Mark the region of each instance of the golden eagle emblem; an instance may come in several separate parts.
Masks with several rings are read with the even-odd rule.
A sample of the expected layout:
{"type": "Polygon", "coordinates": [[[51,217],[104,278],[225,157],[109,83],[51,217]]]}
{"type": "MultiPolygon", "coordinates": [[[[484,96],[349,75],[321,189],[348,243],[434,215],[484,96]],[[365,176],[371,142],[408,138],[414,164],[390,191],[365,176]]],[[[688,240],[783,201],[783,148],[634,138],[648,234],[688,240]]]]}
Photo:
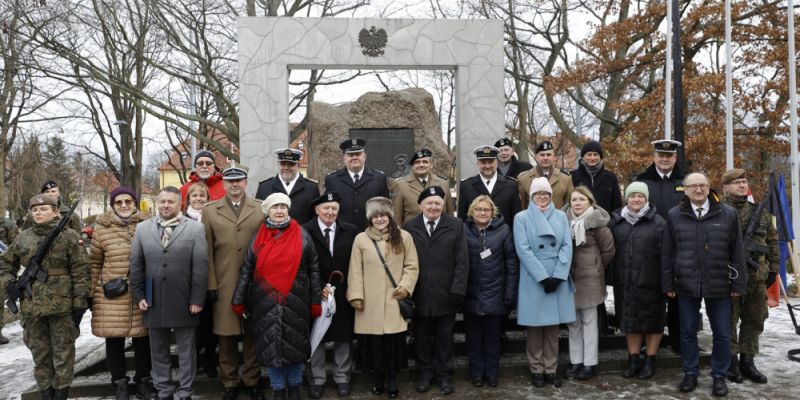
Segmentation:
{"type": "Polygon", "coordinates": [[[384,54],[383,48],[385,47],[388,41],[388,37],[386,32],[383,28],[377,29],[374,25],[368,30],[363,27],[359,33],[359,43],[362,48],[362,54],[371,57],[377,57],[384,54]]]}

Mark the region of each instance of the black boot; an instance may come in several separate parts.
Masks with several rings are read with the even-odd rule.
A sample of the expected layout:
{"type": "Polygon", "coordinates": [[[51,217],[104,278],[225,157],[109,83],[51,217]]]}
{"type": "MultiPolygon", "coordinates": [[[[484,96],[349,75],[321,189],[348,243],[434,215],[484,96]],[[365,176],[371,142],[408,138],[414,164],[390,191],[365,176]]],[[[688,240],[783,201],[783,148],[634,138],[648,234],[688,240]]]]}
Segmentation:
{"type": "Polygon", "coordinates": [[[295,386],[289,385],[288,387],[288,391],[287,400],[300,400],[300,391],[299,386],[295,386]]]}
{"type": "Polygon", "coordinates": [[[766,376],[761,373],[756,367],[754,363],[754,356],[752,355],[741,354],[739,362],[739,369],[741,370],[741,374],[745,377],[756,383],[766,384],[768,380],[766,376]]]}
{"type": "Polygon", "coordinates": [[[627,369],[623,373],[623,378],[631,378],[637,375],[641,366],[640,361],[640,356],[637,352],[636,354],[628,354],[628,365],[627,369]]]}
{"type": "Polygon", "coordinates": [[[727,373],[727,377],[731,382],[740,383],[744,382],[744,378],[740,370],[739,365],[739,361],[737,356],[734,352],[731,357],[730,365],[727,373]]]}
{"type": "Polygon", "coordinates": [[[287,391],[284,387],[284,389],[278,390],[273,389],[273,395],[272,400],[286,400],[287,396],[287,391]]]}
{"type": "Polygon", "coordinates": [[[59,389],[54,389],[53,394],[53,400],[66,400],[68,397],[69,387],[65,387],[67,388],[59,389]]]}
{"type": "Polygon", "coordinates": [[[40,394],[41,400],[53,400],[53,396],[54,390],[52,387],[49,387],[45,389],[40,391],[40,394]]]}
{"type": "Polygon", "coordinates": [[[136,390],[136,397],[142,400],[154,400],[158,398],[157,392],[152,384],[152,379],[149,377],[145,377],[137,380],[136,390]]]}
{"type": "Polygon", "coordinates": [[[650,356],[645,356],[644,362],[642,367],[637,376],[640,379],[648,379],[652,377],[655,373],[655,355],[650,356]]]}
{"type": "Polygon", "coordinates": [[[129,400],[128,385],[128,381],[127,376],[126,378],[122,378],[114,381],[112,384],[114,388],[115,394],[115,400],[129,400]]]}
{"type": "Polygon", "coordinates": [[[577,372],[581,370],[583,368],[583,364],[581,363],[577,363],[579,364],[571,364],[571,365],[565,372],[565,377],[568,379],[574,379],[577,372]]]}

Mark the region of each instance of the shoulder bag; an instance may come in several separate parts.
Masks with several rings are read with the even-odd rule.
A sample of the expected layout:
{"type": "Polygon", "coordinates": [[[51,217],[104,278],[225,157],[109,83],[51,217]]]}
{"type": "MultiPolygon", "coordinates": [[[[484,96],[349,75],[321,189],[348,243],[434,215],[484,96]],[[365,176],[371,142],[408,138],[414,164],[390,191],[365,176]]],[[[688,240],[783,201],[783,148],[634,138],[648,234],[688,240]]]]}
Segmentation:
{"type": "MultiPolygon", "coordinates": [[[[414,301],[411,297],[407,297],[398,301],[400,312],[403,318],[408,320],[413,318],[415,305],[414,301]]],[[[397,287],[396,281],[394,279],[384,259],[377,243],[374,239],[372,241],[373,243],[379,258],[389,279],[392,284],[393,288],[397,287]]]]}

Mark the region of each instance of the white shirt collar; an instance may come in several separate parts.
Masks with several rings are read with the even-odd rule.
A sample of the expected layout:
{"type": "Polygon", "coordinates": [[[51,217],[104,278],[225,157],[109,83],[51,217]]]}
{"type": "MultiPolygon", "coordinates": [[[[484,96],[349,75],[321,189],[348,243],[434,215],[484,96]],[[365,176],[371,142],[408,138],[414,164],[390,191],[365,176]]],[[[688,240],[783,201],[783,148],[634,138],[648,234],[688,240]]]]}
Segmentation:
{"type": "Polygon", "coordinates": [[[318,224],[323,234],[324,234],[325,229],[330,228],[331,230],[331,234],[335,231],[336,227],[336,223],[334,220],[334,223],[330,226],[325,225],[320,219],[321,218],[317,217],[318,224]]]}
{"type": "Polygon", "coordinates": [[[357,174],[359,175],[359,178],[363,178],[363,175],[365,168],[361,168],[363,169],[359,171],[354,173],[349,170],[347,170],[351,178],[351,179],[355,180],[354,176],[357,174]]]}
{"type": "MultiPolygon", "coordinates": [[[[710,203],[708,199],[706,199],[706,200],[702,206],[700,206],[703,210],[703,215],[706,215],[709,211],[710,207],[710,203]]],[[[697,214],[697,210],[699,207],[692,203],[691,206],[692,206],[692,210],[697,214]]]]}
{"type": "Polygon", "coordinates": [[[295,175],[295,176],[292,180],[288,182],[288,184],[279,177],[280,180],[285,189],[287,194],[290,194],[294,186],[298,180],[300,176],[300,173],[299,173],[295,175]]]}
{"type": "MultiPolygon", "coordinates": [[[[429,227],[428,222],[432,220],[427,219],[423,214],[423,218],[426,229],[429,227]]],[[[434,230],[437,226],[441,219],[441,216],[435,220],[433,220],[434,224],[434,230]]]]}
{"type": "Polygon", "coordinates": [[[484,176],[479,174],[479,178],[480,178],[482,183],[486,186],[489,193],[491,193],[496,182],[497,182],[498,178],[498,172],[496,171],[494,175],[489,180],[488,178],[488,183],[487,185],[487,180],[484,176]]]}

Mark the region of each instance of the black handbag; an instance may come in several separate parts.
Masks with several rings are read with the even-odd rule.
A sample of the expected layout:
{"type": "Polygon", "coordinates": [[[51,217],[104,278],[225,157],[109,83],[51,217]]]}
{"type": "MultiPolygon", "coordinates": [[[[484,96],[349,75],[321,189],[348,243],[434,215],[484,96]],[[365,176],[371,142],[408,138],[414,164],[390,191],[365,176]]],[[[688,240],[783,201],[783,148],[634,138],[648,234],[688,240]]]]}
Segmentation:
{"type": "MultiPolygon", "coordinates": [[[[398,300],[399,307],[401,315],[404,319],[408,320],[413,318],[414,314],[415,303],[411,297],[406,297],[406,298],[398,300]]],[[[379,258],[389,279],[392,284],[393,288],[397,288],[397,284],[388,268],[376,241],[373,239],[372,241],[374,245],[379,258]]]]}
{"type": "Polygon", "coordinates": [[[103,282],[102,275],[101,271],[100,279],[105,297],[108,298],[113,298],[118,297],[128,292],[128,281],[127,276],[123,278],[122,277],[113,279],[107,282],[103,282]]]}

